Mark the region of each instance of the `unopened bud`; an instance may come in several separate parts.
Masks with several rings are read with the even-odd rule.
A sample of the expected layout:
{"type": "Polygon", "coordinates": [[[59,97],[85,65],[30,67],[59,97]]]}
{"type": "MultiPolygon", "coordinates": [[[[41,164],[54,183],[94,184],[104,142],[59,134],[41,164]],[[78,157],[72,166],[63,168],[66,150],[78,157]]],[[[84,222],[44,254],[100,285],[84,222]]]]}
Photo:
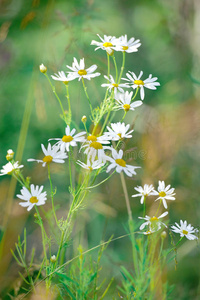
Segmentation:
{"type": "Polygon", "coordinates": [[[84,115],[81,119],[81,120],[84,124],[87,120],[87,117],[84,115]]]}
{"type": "Polygon", "coordinates": [[[34,218],[38,218],[38,214],[36,213],[34,213],[34,218]]]}
{"type": "Polygon", "coordinates": [[[47,68],[48,67],[44,66],[44,64],[41,64],[39,67],[39,68],[42,73],[46,73],[47,72],[47,68]]]}
{"type": "Polygon", "coordinates": [[[7,152],[6,158],[9,162],[10,161],[13,159],[14,155],[14,153],[12,149],[9,149],[7,152]]]}
{"type": "Polygon", "coordinates": [[[53,255],[52,257],[51,255],[50,261],[53,263],[55,263],[57,259],[55,255],[53,255]]]}
{"type": "Polygon", "coordinates": [[[163,231],[161,234],[161,238],[164,239],[168,236],[167,235],[166,231],[163,231]]]}

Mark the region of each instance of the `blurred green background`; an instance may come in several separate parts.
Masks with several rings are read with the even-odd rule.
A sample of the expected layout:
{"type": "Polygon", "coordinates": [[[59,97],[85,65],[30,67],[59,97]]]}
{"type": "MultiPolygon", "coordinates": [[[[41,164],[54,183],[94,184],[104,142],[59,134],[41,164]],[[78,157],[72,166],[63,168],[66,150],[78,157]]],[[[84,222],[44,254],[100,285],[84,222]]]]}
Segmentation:
{"type": "MultiPolygon", "coordinates": [[[[98,40],[96,34],[134,37],[141,40],[142,45],[137,53],[127,55],[125,70],[133,71],[137,74],[143,69],[145,78],[151,73],[159,78],[161,85],[157,91],[146,90],[144,105],[126,116],[125,123],[134,123],[135,132],[132,140],[125,145],[125,150],[133,149],[125,153],[134,166],[134,161],[143,168],[133,179],[127,178],[129,197],[134,193],[134,186],[146,183],[157,185],[158,180],[164,180],[176,188],[177,200],[170,205],[170,223],[184,219],[198,228],[200,216],[200,170],[199,166],[200,150],[200,107],[199,103],[200,89],[200,5],[198,0],[139,0],[112,0],[108,1],[96,0],[54,0],[0,0],[0,167],[6,163],[5,156],[8,149],[14,149],[18,160],[25,165],[24,175],[29,176],[34,184],[44,184],[49,189],[46,170],[34,163],[27,163],[27,158],[36,158],[41,156],[41,142],[46,145],[49,138],[62,136],[64,129],[63,121],[59,117],[59,106],[46,79],[39,71],[39,66],[42,62],[47,66],[49,75],[60,70],[67,71],[66,65],[71,65],[73,58],[85,58],[86,68],[95,63],[102,74],[106,74],[106,54],[100,50],[94,52],[94,46],[90,46],[91,40],[98,40]]],[[[112,234],[119,236],[125,233],[124,224],[128,221],[124,197],[119,176],[115,175],[108,182],[89,194],[86,210],[82,211],[76,223],[74,241],[74,249],[81,242],[86,249],[99,244],[101,239],[107,239],[112,234]]],[[[1,244],[0,293],[5,296],[15,281],[18,269],[11,256],[10,249],[14,247],[18,234],[22,234],[25,225],[28,229],[29,235],[28,239],[30,249],[38,243],[40,236],[32,214],[20,207],[15,197],[20,188],[9,176],[0,179],[0,194],[1,244]]],[[[185,241],[178,251],[178,264],[176,272],[172,261],[168,266],[165,276],[170,284],[175,284],[172,299],[200,299],[199,246],[193,242],[185,241]]],[[[115,285],[121,278],[119,265],[130,263],[130,243],[127,238],[110,244],[106,252],[103,264],[104,271],[107,277],[115,276],[115,285]]],[[[83,89],[76,81],[70,85],[70,96],[72,100],[73,119],[82,130],[81,117],[89,113],[83,89]]],[[[68,200],[67,191],[68,173],[63,166],[53,166],[53,183],[58,189],[60,205],[64,208],[68,200]]],[[[102,76],[87,83],[89,94],[93,95],[93,103],[99,104],[105,91],[100,85],[105,81],[102,76]]],[[[139,204],[139,199],[131,198],[132,211],[135,219],[142,214],[142,209],[139,204]]],[[[54,83],[66,109],[65,87],[60,83],[54,83]]],[[[148,209],[149,214],[154,213],[155,207],[153,203],[148,209]]],[[[117,59],[121,64],[121,56],[117,53],[117,59]]],[[[119,121],[120,112],[116,117],[115,121],[119,121]]]]}

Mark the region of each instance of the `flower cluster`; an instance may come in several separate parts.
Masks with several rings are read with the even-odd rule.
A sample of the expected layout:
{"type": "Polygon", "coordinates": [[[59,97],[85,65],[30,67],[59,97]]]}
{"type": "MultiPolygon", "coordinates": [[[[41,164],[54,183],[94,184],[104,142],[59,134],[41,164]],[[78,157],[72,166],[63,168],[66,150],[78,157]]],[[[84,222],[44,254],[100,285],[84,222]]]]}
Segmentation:
{"type": "MultiPolygon", "coordinates": [[[[165,182],[163,181],[159,181],[157,190],[156,191],[151,183],[151,185],[145,184],[143,188],[142,186],[135,187],[135,190],[139,193],[137,194],[132,195],[132,197],[141,197],[140,202],[141,204],[145,204],[146,198],[150,196],[157,196],[159,197],[155,199],[155,201],[160,200],[160,204],[162,203],[165,209],[167,209],[168,208],[166,200],[175,200],[175,192],[174,194],[175,189],[174,188],[170,188],[171,186],[169,185],[165,186],[165,182]]],[[[168,228],[166,224],[160,221],[160,219],[168,215],[168,211],[163,212],[159,217],[154,216],[152,217],[146,215],[145,217],[139,217],[139,219],[143,219],[146,221],[140,226],[140,230],[143,230],[147,225],[148,229],[148,230],[144,232],[143,233],[143,234],[148,235],[153,233],[161,229],[163,224],[166,228],[168,228]]],[[[184,221],[181,220],[180,222],[181,226],[176,223],[176,226],[171,226],[171,230],[175,232],[175,233],[179,233],[181,237],[185,237],[191,240],[197,239],[197,236],[191,233],[196,233],[199,231],[193,227],[189,224],[187,226],[187,221],[182,222],[184,221]]],[[[156,214],[158,213],[159,209],[158,207],[157,213],[156,214]]]]}

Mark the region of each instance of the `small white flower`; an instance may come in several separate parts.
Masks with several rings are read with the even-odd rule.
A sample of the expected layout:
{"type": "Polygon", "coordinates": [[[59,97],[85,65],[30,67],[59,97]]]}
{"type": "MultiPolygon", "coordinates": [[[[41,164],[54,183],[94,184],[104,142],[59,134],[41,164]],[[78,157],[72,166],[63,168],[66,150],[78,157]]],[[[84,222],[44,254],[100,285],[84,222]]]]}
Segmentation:
{"type": "Polygon", "coordinates": [[[143,101],[144,97],[144,87],[149,89],[156,90],[156,86],[160,86],[160,83],[155,81],[159,78],[155,77],[152,78],[152,74],[150,74],[148,78],[144,80],[141,80],[141,78],[143,74],[142,70],[137,78],[136,74],[133,72],[128,71],[130,72],[128,73],[126,73],[127,78],[122,78],[122,79],[130,82],[130,87],[134,88],[132,89],[140,88],[140,96],[143,101]]]}
{"type": "Polygon", "coordinates": [[[14,171],[23,167],[24,167],[23,165],[19,165],[18,162],[14,162],[13,164],[10,162],[7,163],[7,164],[3,166],[3,167],[0,171],[1,172],[0,175],[1,176],[8,174],[6,175],[11,175],[13,171],[14,171]]]}
{"type": "Polygon", "coordinates": [[[132,137],[131,133],[135,130],[130,130],[128,133],[128,131],[130,127],[130,124],[125,125],[125,123],[117,122],[119,123],[111,123],[111,128],[107,126],[107,128],[109,132],[105,132],[104,135],[109,137],[111,140],[116,141],[120,140],[124,138],[130,138],[132,137]]]}
{"type": "Polygon", "coordinates": [[[119,38],[118,40],[115,36],[111,37],[113,36],[108,36],[104,35],[103,39],[99,34],[96,35],[100,38],[101,42],[99,42],[92,40],[91,45],[95,45],[99,47],[95,48],[95,52],[98,49],[106,50],[106,51],[109,55],[113,54],[114,51],[117,44],[119,44],[119,38]]]}
{"type": "Polygon", "coordinates": [[[152,184],[150,185],[146,184],[145,183],[144,188],[141,186],[135,187],[134,189],[138,192],[140,193],[133,195],[131,196],[134,197],[139,197],[137,196],[141,197],[140,202],[142,205],[144,201],[144,197],[145,198],[150,195],[154,195],[152,193],[154,190],[154,188],[152,184]]]}
{"type": "Polygon", "coordinates": [[[173,232],[178,233],[179,233],[181,237],[184,237],[184,235],[187,239],[192,240],[198,239],[198,237],[192,233],[197,233],[198,231],[198,229],[194,229],[194,227],[189,224],[187,226],[187,221],[184,221],[184,223],[181,219],[180,221],[180,225],[175,222],[175,225],[177,226],[171,226],[173,232]]]}
{"type": "Polygon", "coordinates": [[[111,148],[112,152],[112,157],[106,156],[107,160],[111,162],[111,163],[108,167],[106,172],[108,173],[111,169],[116,168],[116,172],[119,173],[121,173],[123,170],[127,176],[132,177],[132,175],[136,175],[135,169],[140,168],[135,166],[129,165],[126,164],[125,160],[122,159],[123,155],[123,150],[119,150],[119,154],[114,148],[111,148]]]}
{"type": "Polygon", "coordinates": [[[44,66],[44,64],[41,64],[39,67],[39,68],[42,73],[46,73],[47,72],[47,68],[48,67],[44,66]]]}
{"type": "Polygon", "coordinates": [[[51,75],[52,79],[57,81],[61,81],[65,83],[67,83],[71,80],[73,79],[68,75],[66,76],[65,72],[63,71],[58,71],[58,74],[55,73],[54,75],[51,75]]]}
{"type": "Polygon", "coordinates": [[[67,127],[65,129],[65,135],[61,138],[53,138],[48,140],[57,140],[59,141],[55,144],[58,146],[59,146],[60,150],[64,152],[66,150],[68,153],[69,151],[69,146],[75,147],[76,145],[77,147],[77,142],[83,142],[85,141],[85,137],[83,136],[87,133],[84,131],[79,133],[75,135],[76,129],[72,129],[70,132],[70,128],[68,124],[67,127]]]}
{"type": "Polygon", "coordinates": [[[128,53],[137,52],[139,47],[141,46],[140,40],[134,40],[136,39],[132,37],[128,42],[127,35],[126,35],[119,37],[120,44],[116,45],[115,50],[118,51],[124,51],[128,53]]]}
{"type": "Polygon", "coordinates": [[[60,150],[59,146],[55,146],[54,144],[53,148],[49,142],[47,149],[46,150],[43,144],[41,144],[41,146],[42,150],[45,155],[43,159],[44,160],[29,159],[26,161],[35,161],[39,163],[41,162],[43,167],[45,167],[47,163],[48,164],[52,162],[58,163],[62,163],[66,162],[63,160],[66,159],[68,157],[66,153],[60,150]]]}
{"type": "Polygon", "coordinates": [[[7,159],[9,161],[13,160],[14,155],[14,151],[11,149],[7,150],[6,160],[7,159]]]}
{"type": "Polygon", "coordinates": [[[46,192],[42,192],[43,188],[43,186],[39,187],[38,185],[34,186],[35,185],[31,184],[30,189],[30,191],[25,187],[22,188],[20,192],[22,193],[19,195],[17,195],[18,198],[25,201],[26,202],[20,202],[19,205],[21,205],[23,207],[27,207],[27,210],[30,211],[33,207],[35,205],[37,206],[44,205],[46,200],[47,200],[47,194],[46,192]]]}
{"type": "Polygon", "coordinates": [[[97,137],[93,135],[89,135],[85,141],[81,148],[86,148],[84,152],[88,157],[91,161],[94,161],[96,156],[100,162],[105,162],[106,160],[105,151],[103,150],[107,149],[110,149],[110,146],[104,146],[104,144],[108,144],[110,143],[109,138],[105,136],[101,136],[97,137]]]}
{"type": "Polygon", "coordinates": [[[114,79],[112,75],[108,76],[111,78],[107,78],[109,77],[105,75],[104,78],[105,78],[110,82],[108,83],[100,85],[103,87],[107,87],[110,92],[113,90],[114,90],[114,92],[120,91],[118,92],[124,93],[124,89],[123,91],[122,87],[126,87],[126,88],[128,87],[126,83],[124,84],[117,84],[114,79]]]}
{"type": "Polygon", "coordinates": [[[125,93],[116,93],[115,95],[115,99],[118,103],[119,104],[117,108],[118,109],[122,109],[127,112],[127,111],[131,110],[135,110],[135,108],[140,106],[144,103],[143,102],[139,100],[140,101],[135,101],[131,103],[132,95],[133,97],[133,92],[130,92],[130,94],[127,90],[125,93]]]}
{"type": "Polygon", "coordinates": [[[140,226],[140,230],[142,230],[145,228],[143,227],[149,226],[149,230],[152,232],[158,231],[161,227],[161,225],[164,225],[167,229],[167,227],[164,223],[159,220],[164,217],[169,213],[167,211],[165,212],[158,217],[152,216],[154,217],[147,216],[147,215],[144,217],[138,217],[139,219],[143,219],[147,221],[145,222],[140,226]]]}
{"type": "Polygon", "coordinates": [[[104,166],[105,163],[98,160],[94,161],[92,161],[88,159],[87,160],[87,164],[84,163],[79,160],[78,159],[77,164],[79,164],[82,168],[92,171],[92,170],[102,168],[100,167],[104,166]]]}
{"type": "Polygon", "coordinates": [[[83,59],[80,59],[80,63],[79,64],[76,58],[74,58],[74,62],[72,63],[72,67],[68,66],[67,64],[67,67],[73,72],[68,72],[70,77],[70,80],[74,80],[74,79],[78,78],[80,82],[81,78],[82,78],[90,80],[90,79],[100,75],[100,73],[95,73],[93,72],[97,69],[97,65],[93,65],[87,69],[85,69],[84,57],[83,59]]]}
{"type": "Polygon", "coordinates": [[[156,195],[160,196],[154,201],[160,200],[158,199],[161,199],[166,210],[167,208],[167,204],[166,200],[175,200],[174,194],[175,196],[174,190],[176,189],[172,188],[170,190],[170,185],[169,185],[165,187],[165,182],[163,181],[159,181],[158,191],[153,190],[152,195],[156,195]]]}

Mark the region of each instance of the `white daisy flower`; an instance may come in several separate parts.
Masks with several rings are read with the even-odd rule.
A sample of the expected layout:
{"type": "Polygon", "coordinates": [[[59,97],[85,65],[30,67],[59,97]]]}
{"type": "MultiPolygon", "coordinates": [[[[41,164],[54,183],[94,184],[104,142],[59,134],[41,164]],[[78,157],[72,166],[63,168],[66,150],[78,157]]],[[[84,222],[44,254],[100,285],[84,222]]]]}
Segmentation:
{"type": "Polygon", "coordinates": [[[179,233],[181,237],[184,237],[184,235],[187,239],[192,240],[198,239],[198,237],[192,233],[197,233],[198,231],[198,229],[194,229],[194,227],[189,224],[187,226],[187,221],[184,221],[184,223],[181,219],[180,221],[180,225],[175,222],[176,226],[171,226],[173,232],[178,233],[179,233]]]}
{"type": "Polygon", "coordinates": [[[167,204],[166,200],[175,200],[174,194],[175,196],[174,190],[176,189],[172,188],[170,190],[170,185],[169,185],[165,187],[165,182],[163,181],[159,181],[158,191],[153,190],[152,195],[156,195],[160,196],[154,201],[160,200],[158,199],[161,199],[166,210],[167,208],[167,204]]]}
{"type": "Polygon", "coordinates": [[[135,187],[134,189],[138,192],[140,193],[133,195],[131,196],[134,197],[139,197],[137,196],[141,197],[140,202],[142,205],[143,203],[145,198],[150,195],[154,195],[152,193],[154,190],[154,188],[152,184],[150,185],[146,184],[145,183],[144,188],[141,186],[135,187]]]}
{"type": "Polygon", "coordinates": [[[131,103],[132,95],[133,97],[133,92],[130,92],[130,94],[127,90],[125,93],[116,93],[115,95],[115,99],[118,103],[119,104],[117,108],[120,109],[122,109],[127,112],[127,111],[131,110],[135,110],[135,108],[140,106],[144,103],[143,102],[139,100],[140,101],[135,101],[131,103]]]}
{"type": "Polygon", "coordinates": [[[107,149],[111,149],[111,147],[109,146],[104,146],[104,144],[108,144],[110,143],[109,138],[105,136],[101,136],[97,137],[93,135],[89,135],[85,141],[85,145],[84,143],[81,148],[86,148],[84,152],[88,157],[89,160],[94,161],[96,156],[100,162],[105,162],[106,160],[105,151],[103,150],[107,149]]]}
{"type": "Polygon", "coordinates": [[[95,73],[93,72],[97,69],[97,65],[93,65],[87,69],[85,69],[84,57],[83,59],[80,59],[80,63],[79,64],[76,58],[74,58],[74,62],[72,63],[72,67],[71,67],[67,65],[67,67],[73,72],[68,72],[70,77],[70,80],[74,80],[74,79],[78,78],[80,82],[81,78],[82,78],[90,80],[90,79],[95,77],[101,75],[99,72],[95,73]]]}
{"type": "Polygon", "coordinates": [[[92,161],[88,159],[87,160],[87,164],[84,163],[79,160],[78,159],[77,164],[79,164],[82,168],[92,171],[92,170],[102,168],[100,167],[104,166],[105,162],[102,162],[98,160],[94,161],[92,161]]]}
{"type": "Polygon", "coordinates": [[[128,53],[137,52],[139,47],[141,46],[140,40],[134,40],[136,39],[132,37],[129,41],[127,38],[127,35],[126,35],[119,37],[120,44],[116,45],[115,50],[118,51],[124,51],[128,53]]]}
{"type": "Polygon", "coordinates": [[[133,72],[128,71],[130,72],[125,75],[129,78],[122,78],[122,79],[130,82],[130,87],[134,88],[132,89],[140,88],[140,96],[143,101],[144,97],[144,87],[149,89],[156,90],[156,86],[160,86],[160,83],[155,81],[159,78],[155,77],[152,78],[152,74],[150,74],[148,78],[143,81],[141,78],[143,74],[142,70],[137,78],[136,74],[133,72]]]}
{"type": "Polygon", "coordinates": [[[22,193],[19,195],[15,195],[20,199],[26,201],[24,202],[20,202],[19,205],[21,205],[23,207],[27,207],[27,210],[30,211],[34,206],[35,205],[37,206],[44,205],[46,200],[47,200],[47,194],[46,192],[42,192],[43,188],[43,186],[39,187],[38,185],[34,186],[32,183],[30,186],[30,191],[25,187],[22,188],[20,192],[22,193]]]}
{"type": "Polygon", "coordinates": [[[67,83],[71,80],[73,79],[68,75],[66,76],[65,72],[63,71],[58,71],[58,74],[55,73],[54,75],[51,75],[52,79],[57,81],[61,81],[65,83],[67,83]]]}
{"type": "Polygon", "coordinates": [[[85,137],[83,136],[87,133],[84,131],[79,133],[75,135],[76,129],[72,129],[70,132],[70,128],[68,124],[67,127],[65,129],[65,135],[61,138],[55,138],[49,139],[49,141],[52,140],[58,140],[58,141],[55,145],[59,146],[60,150],[64,152],[66,150],[68,153],[69,151],[69,146],[75,147],[76,145],[77,147],[77,142],[83,142],[85,141],[85,137]]]}
{"type": "Polygon", "coordinates": [[[168,213],[167,211],[165,212],[158,217],[152,216],[154,217],[147,216],[147,215],[144,217],[138,217],[139,219],[143,219],[147,222],[145,222],[140,226],[140,230],[142,230],[147,226],[149,226],[149,230],[154,232],[159,230],[161,227],[161,225],[164,225],[167,229],[167,225],[160,221],[161,218],[165,217],[168,213]]]}
{"type": "Polygon", "coordinates": [[[119,91],[119,92],[124,93],[124,89],[123,91],[122,87],[126,87],[126,88],[128,87],[127,84],[119,84],[115,83],[115,81],[112,75],[108,76],[111,78],[107,78],[109,77],[105,75],[104,78],[105,78],[110,82],[108,83],[100,85],[103,87],[107,87],[107,89],[111,92],[113,89],[115,93],[116,92],[119,91]]]}
{"type": "Polygon", "coordinates": [[[135,169],[140,168],[135,166],[129,165],[126,164],[125,160],[122,159],[123,155],[123,150],[119,150],[119,154],[114,148],[111,148],[112,152],[112,157],[106,156],[107,160],[111,162],[111,163],[108,167],[106,171],[108,173],[111,169],[116,168],[116,172],[119,173],[121,173],[123,170],[127,176],[132,177],[132,175],[136,175],[135,169]]]}
{"type": "Polygon", "coordinates": [[[104,135],[109,137],[110,140],[116,141],[120,140],[124,138],[130,138],[132,137],[131,133],[135,130],[130,130],[128,133],[128,131],[130,127],[130,124],[125,125],[125,123],[117,122],[119,123],[111,123],[111,128],[107,126],[107,128],[109,132],[105,132],[104,135]]]}
{"type": "Polygon", "coordinates": [[[1,171],[0,176],[7,175],[5,174],[9,175],[13,174],[11,173],[14,172],[16,170],[21,168],[25,166],[21,165],[20,166],[18,162],[14,162],[13,164],[10,162],[9,162],[5,165],[4,165],[0,171],[0,173],[1,171]]]}
{"type": "Polygon", "coordinates": [[[100,38],[101,42],[99,42],[92,40],[91,45],[95,45],[99,47],[95,48],[95,52],[98,49],[106,50],[106,52],[110,55],[112,55],[114,52],[116,45],[120,44],[119,43],[119,39],[117,39],[114,35],[113,37],[111,36],[104,35],[103,39],[99,34],[96,35],[100,38]]]}
{"type": "Polygon", "coordinates": [[[35,161],[39,163],[41,162],[43,167],[45,167],[47,163],[48,164],[52,162],[58,163],[62,163],[66,162],[63,160],[66,159],[68,157],[66,153],[60,150],[59,146],[54,145],[53,148],[49,142],[47,149],[46,150],[43,144],[41,144],[41,146],[42,150],[45,155],[43,159],[44,160],[29,159],[26,161],[35,161]]]}

